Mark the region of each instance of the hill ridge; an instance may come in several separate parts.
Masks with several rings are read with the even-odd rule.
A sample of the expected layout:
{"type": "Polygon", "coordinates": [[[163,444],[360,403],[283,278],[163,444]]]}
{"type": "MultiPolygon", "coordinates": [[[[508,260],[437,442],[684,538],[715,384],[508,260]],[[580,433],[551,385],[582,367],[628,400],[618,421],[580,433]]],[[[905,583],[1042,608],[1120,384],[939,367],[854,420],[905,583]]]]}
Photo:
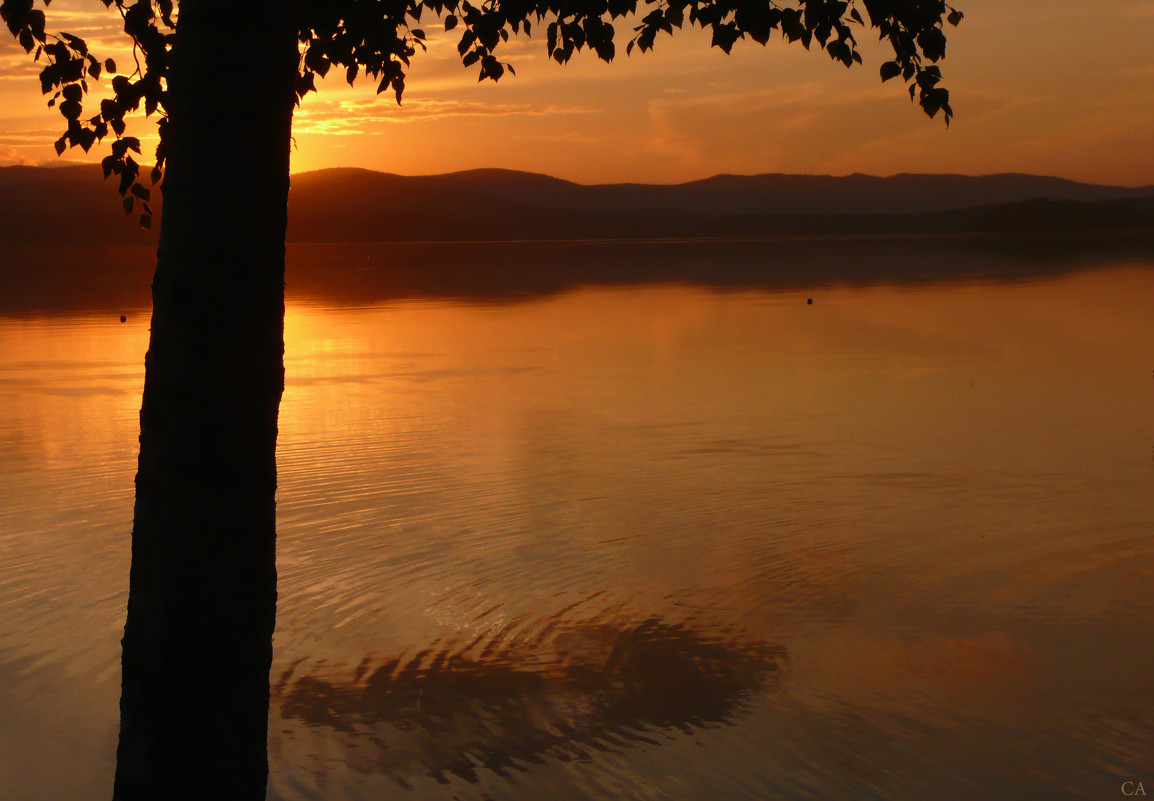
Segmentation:
{"type": "MultiPolygon", "coordinates": [[[[412,177],[351,166],[296,173],[290,188],[288,241],[406,241],[714,237],[1039,230],[1129,229],[1154,228],[1154,187],[1116,187],[1020,173],[986,175],[906,173],[883,177],[857,173],[846,176],[769,173],[753,175],[722,174],[680,184],[579,184],[539,173],[493,168],[412,177]]],[[[140,230],[122,212],[112,181],[104,181],[98,165],[48,167],[0,167],[0,243],[12,245],[57,244],[116,245],[155,241],[155,234],[140,230]]]]}

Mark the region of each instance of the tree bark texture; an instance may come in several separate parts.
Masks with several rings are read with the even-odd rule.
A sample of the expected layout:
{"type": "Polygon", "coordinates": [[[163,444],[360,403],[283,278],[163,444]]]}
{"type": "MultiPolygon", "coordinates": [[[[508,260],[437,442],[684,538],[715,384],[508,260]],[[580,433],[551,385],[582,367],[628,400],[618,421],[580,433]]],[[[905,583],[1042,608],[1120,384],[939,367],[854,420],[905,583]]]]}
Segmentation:
{"type": "Polygon", "coordinates": [[[168,160],[142,409],[128,609],[123,644],[121,718],[114,797],[120,801],[171,799],[264,799],[267,780],[268,679],[276,605],[275,516],[277,414],[283,389],[284,256],[293,91],[298,59],[293,3],[270,0],[181,0],[168,87],[168,160]]]}

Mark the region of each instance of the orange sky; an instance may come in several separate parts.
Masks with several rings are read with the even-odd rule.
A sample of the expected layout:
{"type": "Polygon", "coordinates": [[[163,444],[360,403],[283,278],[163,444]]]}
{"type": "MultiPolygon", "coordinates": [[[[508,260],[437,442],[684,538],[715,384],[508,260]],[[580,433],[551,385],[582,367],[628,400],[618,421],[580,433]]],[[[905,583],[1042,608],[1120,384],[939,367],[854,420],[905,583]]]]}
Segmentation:
{"type": "MultiPolygon", "coordinates": [[[[729,56],[708,47],[708,37],[695,30],[659,40],[656,52],[619,58],[609,66],[584,53],[563,67],[547,60],[542,38],[512,40],[505,53],[518,75],[478,85],[475,71],[461,68],[451,39],[426,22],[430,51],[414,58],[403,108],[364,84],[351,89],[335,75],[297,111],[293,171],[333,166],[358,166],[407,174],[428,174],[480,167],[501,167],[542,172],[581,182],[679,182],[721,173],[760,173],[1031,172],[1120,185],[1154,185],[1154,4],[1149,0],[957,0],[967,19],[951,31],[944,70],[957,117],[950,128],[925,118],[896,81],[881,85],[876,72],[883,53],[867,34],[862,36],[866,66],[847,71],[824,56],[773,40],[767,49],[745,41],[729,56]]],[[[0,164],[57,162],[51,143],[61,132],[62,117],[44,106],[30,59],[8,38],[0,51],[0,164]]],[[[96,0],[57,0],[49,10],[50,28],[86,35],[97,54],[113,53],[123,65],[116,17],[96,0]]],[[[145,139],[151,124],[141,119],[129,131],[145,139]]],[[[629,28],[618,25],[622,45],[629,28]]]]}

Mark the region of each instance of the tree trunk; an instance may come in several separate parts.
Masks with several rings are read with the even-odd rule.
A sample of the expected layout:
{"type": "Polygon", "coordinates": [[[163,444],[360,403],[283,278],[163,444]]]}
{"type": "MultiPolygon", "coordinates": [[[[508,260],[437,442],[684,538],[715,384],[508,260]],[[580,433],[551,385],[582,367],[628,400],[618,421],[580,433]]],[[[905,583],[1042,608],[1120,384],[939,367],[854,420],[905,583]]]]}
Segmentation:
{"type": "Polygon", "coordinates": [[[170,799],[263,799],[267,780],[268,683],[276,605],[275,516],[277,414],[283,387],[284,252],[293,89],[298,64],[294,4],[269,0],[181,0],[168,87],[168,161],[142,410],[128,610],[123,642],[121,720],[114,798],[123,801],[170,799]]]}

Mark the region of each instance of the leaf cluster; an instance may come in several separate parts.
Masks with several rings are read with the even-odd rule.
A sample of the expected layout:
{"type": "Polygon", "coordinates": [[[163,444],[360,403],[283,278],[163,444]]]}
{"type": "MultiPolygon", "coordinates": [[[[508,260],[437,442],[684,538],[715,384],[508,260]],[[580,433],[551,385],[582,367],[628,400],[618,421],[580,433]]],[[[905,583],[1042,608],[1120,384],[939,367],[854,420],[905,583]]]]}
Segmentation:
{"type": "Polygon", "coordinates": [[[949,91],[939,85],[942,79],[941,70],[935,63],[945,57],[946,45],[943,22],[956,27],[963,19],[963,13],[943,2],[920,3],[915,0],[863,0],[873,26],[878,29],[880,38],[891,43],[895,58],[882,64],[880,70],[881,80],[886,81],[898,76],[908,83],[911,100],[916,100],[925,112],[932,118],[941,110],[948,125],[953,113],[949,103],[949,91]]]}
{"type": "MultiPolygon", "coordinates": [[[[123,30],[133,44],[134,72],[120,75],[112,58],[102,60],[90,52],[85,39],[66,32],[55,34],[47,33],[45,12],[35,7],[35,0],[1,0],[0,17],[26,52],[43,65],[39,76],[42,93],[49,96],[48,106],[57,108],[65,121],[65,132],[54,142],[58,156],[68,148],[79,147],[86,152],[111,134],[114,138],[109,155],[101,161],[105,177],[116,174],[126,213],[132,213],[139,201],[140,225],[150,228],[154,214],[149,202],[151,191],[139,181],[141,167],[131,153],[141,154],[141,143],[136,137],[126,136],[126,116],[143,106],[147,117],[157,113],[160,138],[151,177],[154,184],[161,178],[165,157],[165,78],[176,22],[174,0],[101,0],[105,7],[117,9],[123,20],[123,30]],[[98,81],[102,75],[111,75],[111,96],[102,99],[94,116],[84,110],[91,83],[98,81]]],[[[52,0],[42,0],[46,9],[52,0]]]]}
{"type": "Polygon", "coordinates": [[[747,38],[764,46],[777,31],[785,42],[798,42],[808,50],[815,45],[846,67],[862,63],[854,28],[873,27],[893,51],[893,58],[880,68],[883,81],[901,75],[910,86],[911,95],[931,118],[943,110],[947,125],[953,113],[936,63],[945,56],[945,25],[958,25],[963,14],[940,0],[649,0],[483,0],[478,5],[468,0],[305,0],[300,37],[304,54],[297,96],[315,90],[315,75],[324,76],[334,65],[342,68],[351,85],[362,70],[378,82],[377,93],[391,89],[401,102],[405,72],[417,48],[425,48],[426,34],[418,25],[427,12],[441,20],[446,32],[457,31],[457,51],[465,67],[479,66],[479,80],[498,80],[513,67],[497,58],[499,47],[517,33],[531,34],[533,25],[545,25],[547,55],[562,65],[584,48],[608,62],[616,56],[615,26],[630,19],[626,52],[652,50],[659,34],[670,34],[687,23],[711,31],[711,44],[729,53],[737,41],[747,38]]]}
{"type": "MultiPolygon", "coordinates": [[[[533,26],[545,26],[546,52],[561,65],[586,48],[608,63],[616,54],[616,26],[626,24],[629,36],[625,52],[652,50],[660,34],[670,35],[687,24],[711,31],[711,44],[728,53],[743,38],[765,46],[776,31],[786,42],[817,48],[847,67],[862,63],[855,31],[873,28],[894,53],[879,69],[883,82],[899,76],[909,85],[910,95],[931,118],[941,111],[948,126],[953,114],[937,62],[945,56],[945,25],[959,24],[963,13],[939,0],[465,0],[300,0],[287,6],[299,14],[300,63],[295,88],[298,103],[332,68],[340,69],[350,84],[367,75],[379,93],[391,91],[400,104],[412,56],[427,46],[421,18],[432,17],[457,38],[457,51],[464,67],[477,67],[479,80],[498,80],[514,68],[498,58],[498,50],[515,34],[531,35],[533,26]]],[[[57,154],[77,145],[86,152],[97,142],[114,134],[110,155],[102,160],[105,176],[117,175],[126,213],[140,201],[142,226],[151,225],[150,191],[140,183],[139,140],[125,135],[125,117],[143,106],[146,117],[157,113],[160,139],[151,176],[153,185],[160,179],[166,159],[166,80],[178,16],[174,0],[100,0],[122,16],[125,33],[133,43],[134,71],[118,75],[115,63],[92,55],[83,39],[68,33],[48,34],[44,10],[52,0],[0,0],[0,16],[23,48],[45,64],[40,74],[41,89],[66,120],[65,132],[56,142],[57,154]],[[98,112],[90,117],[83,109],[90,85],[104,74],[113,74],[110,97],[100,100],[98,112]]]]}

